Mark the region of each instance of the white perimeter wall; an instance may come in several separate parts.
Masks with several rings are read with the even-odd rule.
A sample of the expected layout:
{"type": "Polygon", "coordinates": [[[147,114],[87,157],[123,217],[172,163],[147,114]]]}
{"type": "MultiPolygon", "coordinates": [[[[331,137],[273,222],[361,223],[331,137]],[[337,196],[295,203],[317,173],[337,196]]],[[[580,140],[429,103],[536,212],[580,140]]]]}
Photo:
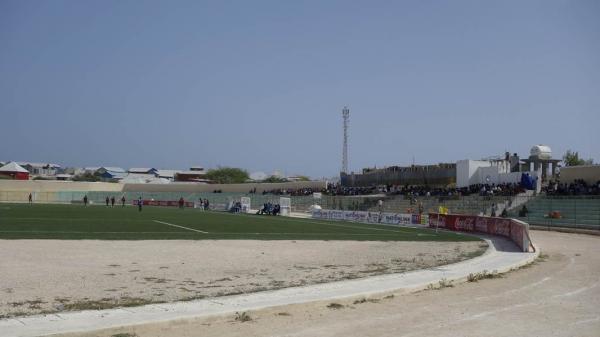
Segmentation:
{"type": "Polygon", "coordinates": [[[105,191],[118,192],[122,191],[141,192],[211,192],[215,190],[220,190],[224,192],[247,193],[254,188],[260,193],[277,189],[290,189],[311,188],[318,192],[327,186],[327,182],[323,181],[290,182],[282,183],[257,183],[235,184],[206,184],[184,183],[156,184],[127,184],[100,182],[83,182],[61,181],[33,180],[6,180],[2,179],[0,182],[0,191],[43,192],[78,191],[105,191]]]}
{"type": "Polygon", "coordinates": [[[98,182],[84,182],[62,181],[34,180],[0,180],[0,191],[12,191],[35,192],[48,192],[71,191],[107,191],[118,192],[122,190],[123,185],[114,183],[98,182]]]}

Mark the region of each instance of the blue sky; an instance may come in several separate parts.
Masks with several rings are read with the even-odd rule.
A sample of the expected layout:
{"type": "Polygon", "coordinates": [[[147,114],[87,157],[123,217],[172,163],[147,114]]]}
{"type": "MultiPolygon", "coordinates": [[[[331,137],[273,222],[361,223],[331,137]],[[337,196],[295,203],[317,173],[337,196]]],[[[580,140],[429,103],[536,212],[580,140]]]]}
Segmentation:
{"type": "Polygon", "coordinates": [[[569,148],[600,162],[600,1],[566,1],[126,1],[0,1],[0,160],[47,161],[72,166],[114,165],[128,167],[184,168],[193,165],[239,167],[270,172],[276,169],[318,177],[335,175],[340,171],[342,143],[341,108],[350,106],[350,168],[356,171],[363,167],[401,164],[444,162],[502,154],[506,150],[526,155],[533,144],[549,144],[558,158],[569,148]]]}

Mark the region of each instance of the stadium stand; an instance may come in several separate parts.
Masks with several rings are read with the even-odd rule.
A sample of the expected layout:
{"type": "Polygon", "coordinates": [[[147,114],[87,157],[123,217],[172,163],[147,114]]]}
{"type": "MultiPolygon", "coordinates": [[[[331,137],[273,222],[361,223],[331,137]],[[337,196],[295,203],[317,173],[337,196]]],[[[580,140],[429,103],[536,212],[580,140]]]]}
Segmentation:
{"type": "Polygon", "coordinates": [[[531,198],[528,202],[524,204],[527,210],[526,214],[519,214],[521,209],[514,209],[509,212],[509,215],[523,220],[533,225],[553,227],[571,227],[587,229],[600,230],[600,197],[581,197],[569,196],[561,197],[541,195],[541,196],[531,198]]]}
{"type": "Polygon", "coordinates": [[[239,201],[241,197],[250,197],[252,210],[257,210],[267,203],[278,204],[281,197],[291,197],[291,212],[308,212],[315,203],[325,209],[424,214],[437,211],[440,206],[447,207],[453,214],[486,215],[501,216],[505,208],[509,217],[516,217],[533,225],[555,227],[571,227],[600,230],[600,196],[596,195],[599,185],[585,185],[580,182],[574,182],[564,189],[559,185],[536,196],[530,191],[524,191],[512,185],[489,186],[485,185],[474,185],[466,189],[413,187],[403,188],[384,186],[367,188],[367,194],[354,194],[364,192],[359,190],[341,190],[335,185],[326,186],[309,183],[301,188],[299,183],[281,185],[267,184],[268,188],[259,189],[262,185],[236,187],[247,192],[234,192],[225,190],[220,193],[212,193],[216,185],[207,185],[208,191],[195,191],[187,186],[139,184],[124,185],[111,183],[27,181],[18,185],[12,181],[4,181],[0,190],[0,202],[26,202],[31,192],[34,202],[49,203],[81,203],[85,195],[92,204],[103,204],[107,197],[119,200],[124,196],[128,205],[132,205],[134,200],[175,201],[183,197],[186,202],[195,203],[200,200],[209,200],[212,209],[224,209],[232,201],[239,201]],[[315,199],[312,194],[315,190],[324,192],[321,198],[315,199]],[[528,211],[524,216],[519,214],[524,204],[528,211]],[[150,191],[150,187],[160,191],[150,191]]]}

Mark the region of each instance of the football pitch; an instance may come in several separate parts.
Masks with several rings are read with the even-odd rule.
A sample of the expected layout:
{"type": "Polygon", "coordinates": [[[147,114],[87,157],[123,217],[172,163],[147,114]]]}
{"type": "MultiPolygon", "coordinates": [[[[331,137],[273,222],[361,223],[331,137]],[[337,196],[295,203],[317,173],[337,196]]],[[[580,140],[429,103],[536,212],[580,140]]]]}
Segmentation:
{"type": "Polygon", "coordinates": [[[43,204],[0,204],[0,239],[83,239],[106,240],[221,240],[228,239],[241,240],[245,239],[264,240],[340,240],[403,241],[475,241],[480,239],[474,237],[457,233],[414,228],[386,226],[346,222],[247,214],[233,214],[221,212],[161,207],[144,207],[141,213],[133,206],[120,207],[69,205],[43,204]]]}

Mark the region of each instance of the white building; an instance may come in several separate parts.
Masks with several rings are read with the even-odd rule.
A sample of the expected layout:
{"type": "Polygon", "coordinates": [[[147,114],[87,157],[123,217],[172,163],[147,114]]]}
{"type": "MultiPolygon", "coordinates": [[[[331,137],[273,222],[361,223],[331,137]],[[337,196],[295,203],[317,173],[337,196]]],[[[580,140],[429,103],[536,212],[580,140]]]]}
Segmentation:
{"type": "Polygon", "coordinates": [[[24,162],[23,162],[17,162],[17,164],[28,170],[31,175],[34,176],[51,177],[56,176],[56,174],[60,173],[61,166],[57,164],[49,163],[24,162]]]}
{"type": "Polygon", "coordinates": [[[524,172],[521,171],[511,172],[511,164],[509,160],[472,160],[464,159],[456,162],[456,186],[459,188],[477,184],[492,184],[515,183],[520,183],[522,174],[527,172],[531,176],[540,178],[541,174],[541,170],[524,172]]]}

